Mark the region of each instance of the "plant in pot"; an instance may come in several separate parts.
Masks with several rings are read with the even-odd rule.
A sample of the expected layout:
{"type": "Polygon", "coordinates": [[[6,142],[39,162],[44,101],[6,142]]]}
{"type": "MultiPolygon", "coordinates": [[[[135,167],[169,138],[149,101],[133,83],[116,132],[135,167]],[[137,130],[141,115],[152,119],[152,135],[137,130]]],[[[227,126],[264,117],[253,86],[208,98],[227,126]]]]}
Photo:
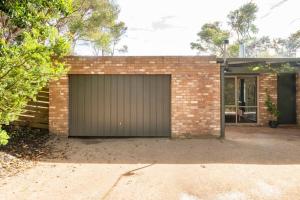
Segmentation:
{"type": "Polygon", "coordinates": [[[280,114],[278,110],[277,105],[273,102],[271,97],[269,91],[266,91],[267,97],[266,102],[265,100],[265,105],[267,108],[267,110],[270,114],[271,115],[271,119],[269,121],[269,126],[272,128],[277,128],[279,124],[278,122],[278,118],[280,114]]]}

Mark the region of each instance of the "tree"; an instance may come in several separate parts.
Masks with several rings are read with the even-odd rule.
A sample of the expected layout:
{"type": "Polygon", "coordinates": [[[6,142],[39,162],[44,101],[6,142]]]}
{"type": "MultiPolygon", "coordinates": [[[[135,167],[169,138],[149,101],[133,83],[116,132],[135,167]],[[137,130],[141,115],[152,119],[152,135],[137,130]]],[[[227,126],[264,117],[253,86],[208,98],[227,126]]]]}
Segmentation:
{"type": "Polygon", "coordinates": [[[286,50],[285,49],[286,40],[282,38],[276,38],[272,40],[272,50],[273,48],[275,52],[278,56],[282,56],[284,55],[286,50]]]}
{"type": "Polygon", "coordinates": [[[221,22],[208,23],[203,25],[200,32],[196,35],[199,37],[196,42],[191,42],[191,48],[198,50],[198,53],[207,52],[219,56],[223,56],[224,51],[224,47],[223,43],[225,39],[232,38],[229,40],[233,41],[228,48],[228,56],[233,57],[238,55],[239,49],[239,45],[250,41],[254,36],[258,30],[254,23],[258,9],[255,3],[250,2],[246,4],[235,10],[231,11],[228,15],[228,24],[233,31],[235,35],[234,37],[231,37],[230,31],[221,28],[221,22]]]}
{"type": "Polygon", "coordinates": [[[119,43],[122,37],[126,32],[127,31],[127,27],[126,27],[124,22],[120,22],[118,23],[112,27],[111,32],[112,39],[111,40],[111,53],[110,51],[111,56],[113,56],[116,50],[123,53],[127,52],[128,48],[125,44],[123,47],[116,49],[117,44],[119,43]]]}
{"type": "Polygon", "coordinates": [[[272,42],[269,36],[264,36],[260,38],[255,38],[251,40],[248,44],[246,49],[246,53],[247,57],[269,57],[271,56],[269,51],[272,47],[272,42]]]}
{"type": "Polygon", "coordinates": [[[287,41],[286,46],[287,52],[287,56],[290,57],[295,57],[298,49],[300,48],[300,30],[296,32],[291,34],[288,38],[287,41]]]}
{"type": "Polygon", "coordinates": [[[9,137],[5,131],[1,129],[1,125],[9,123],[16,120],[27,104],[29,100],[34,100],[37,93],[51,80],[57,79],[66,72],[65,66],[59,59],[68,52],[69,47],[69,43],[67,38],[61,36],[55,27],[53,22],[58,20],[62,16],[67,16],[72,11],[71,0],[7,0],[5,1],[0,1],[0,94],[0,145],[6,144],[9,137]]]}
{"type": "Polygon", "coordinates": [[[300,48],[300,31],[296,31],[298,32],[293,33],[287,38],[280,38],[270,39],[270,37],[266,36],[256,39],[256,38],[252,40],[248,43],[246,52],[248,57],[295,57],[298,49],[300,48]]]}
{"type": "Polygon", "coordinates": [[[94,55],[109,55],[113,52],[115,47],[120,40],[121,36],[124,35],[127,29],[124,22],[119,22],[118,17],[120,10],[117,4],[112,1],[106,0],[73,0],[73,11],[70,15],[60,18],[56,23],[56,27],[63,33],[67,33],[71,36],[72,40],[72,47],[73,53],[78,40],[86,41],[88,45],[91,44],[94,50],[94,55]]]}
{"type": "Polygon", "coordinates": [[[256,4],[252,2],[250,2],[246,4],[237,9],[230,12],[227,17],[228,19],[228,24],[235,33],[237,37],[237,41],[240,45],[246,42],[254,36],[252,35],[257,34],[258,30],[254,22],[256,18],[256,14],[258,10],[258,8],[256,4]]]}
{"type": "Polygon", "coordinates": [[[117,45],[120,41],[123,35],[126,33],[127,27],[126,27],[124,22],[118,22],[118,23],[114,25],[107,30],[106,34],[102,34],[101,36],[103,37],[96,38],[93,42],[92,40],[92,44],[94,51],[94,55],[103,55],[101,56],[108,55],[112,56],[116,53],[114,52],[117,51],[121,53],[123,53],[127,52],[128,47],[125,45],[123,47],[117,48],[117,45]]]}
{"type": "Polygon", "coordinates": [[[191,44],[191,48],[194,49],[198,50],[199,53],[204,52],[208,52],[212,54],[215,54],[219,56],[222,56],[224,52],[224,40],[229,38],[230,33],[227,31],[222,29],[221,27],[221,23],[219,22],[215,22],[211,23],[208,23],[203,25],[200,32],[196,35],[199,37],[196,42],[192,42],[191,44]]]}
{"type": "Polygon", "coordinates": [[[228,24],[232,32],[221,28],[221,22],[208,23],[203,25],[200,32],[197,34],[199,38],[194,42],[191,43],[191,48],[196,50],[200,53],[207,53],[214,54],[218,56],[223,56],[224,49],[223,44],[224,39],[229,39],[231,43],[228,47],[228,57],[234,57],[238,56],[240,45],[245,45],[246,55],[248,57],[295,57],[297,51],[300,47],[300,30],[292,34],[287,38],[279,38],[273,39],[268,36],[258,37],[256,36],[258,29],[254,23],[255,21],[258,8],[256,4],[252,2],[243,5],[239,8],[230,12],[227,16],[228,20],[228,24]]]}
{"type": "Polygon", "coordinates": [[[272,47],[277,54],[278,56],[287,57],[295,57],[298,49],[300,48],[300,30],[296,32],[291,34],[287,39],[279,38],[273,40],[272,47]]]}
{"type": "Polygon", "coordinates": [[[228,46],[228,52],[227,56],[230,57],[238,57],[239,51],[240,46],[239,45],[237,42],[234,43],[228,46]]]}

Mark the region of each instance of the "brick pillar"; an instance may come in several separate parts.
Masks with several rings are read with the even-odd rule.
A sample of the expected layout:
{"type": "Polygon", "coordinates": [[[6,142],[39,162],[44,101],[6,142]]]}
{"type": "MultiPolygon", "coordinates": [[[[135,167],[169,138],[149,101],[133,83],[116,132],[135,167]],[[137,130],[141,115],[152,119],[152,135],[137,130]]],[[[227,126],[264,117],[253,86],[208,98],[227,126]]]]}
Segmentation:
{"type": "Polygon", "coordinates": [[[53,134],[68,136],[68,76],[63,76],[60,80],[52,82],[49,85],[49,132],[53,134]]]}
{"type": "Polygon", "coordinates": [[[258,124],[263,126],[267,125],[270,118],[271,117],[267,110],[267,107],[265,106],[266,96],[266,89],[268,90],[274,103],[277,103],[277,74],[260,74],[259,79],[259,83],[258,106],[258,124]]]}

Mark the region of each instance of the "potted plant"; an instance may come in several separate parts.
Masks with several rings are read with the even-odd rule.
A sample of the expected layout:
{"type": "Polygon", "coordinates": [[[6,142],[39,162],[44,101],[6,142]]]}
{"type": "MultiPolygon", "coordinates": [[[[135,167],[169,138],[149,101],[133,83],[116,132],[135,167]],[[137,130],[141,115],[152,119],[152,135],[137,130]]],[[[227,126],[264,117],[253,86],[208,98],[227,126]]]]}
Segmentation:
{"type": "Polygon", "coordinates": [[[265,102],[265,106],[267,107],[267,110],[270,114],[271,115],[271,119],[269,121],[269,126],[272,128],[277,128],[279,124],[278,122],[278,118],[280,114],[278,110],[277,105],[273,102],[269,92],[267,91],[266,90],[267,98],[265,102]]]}

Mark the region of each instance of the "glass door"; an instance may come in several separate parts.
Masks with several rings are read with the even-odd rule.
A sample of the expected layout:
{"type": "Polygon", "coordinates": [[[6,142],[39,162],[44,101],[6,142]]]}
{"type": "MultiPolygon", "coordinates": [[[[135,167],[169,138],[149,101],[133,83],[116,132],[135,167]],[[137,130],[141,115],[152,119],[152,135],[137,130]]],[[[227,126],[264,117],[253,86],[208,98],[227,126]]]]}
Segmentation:
{"type": "Polygon", "coordinates": [[[237,116],[236,93],[236,78],[234,77],[225,77],[224,93],[225,109],[225,122],[228,123],[236,123],[237,121],[236,114],[237,116]]]}
{"type": "Polygon", "coordinates": [[[231,76],[225,78],[224,92],[225,98],[225,123],[257,123],[257,76],[231,76]]]}

